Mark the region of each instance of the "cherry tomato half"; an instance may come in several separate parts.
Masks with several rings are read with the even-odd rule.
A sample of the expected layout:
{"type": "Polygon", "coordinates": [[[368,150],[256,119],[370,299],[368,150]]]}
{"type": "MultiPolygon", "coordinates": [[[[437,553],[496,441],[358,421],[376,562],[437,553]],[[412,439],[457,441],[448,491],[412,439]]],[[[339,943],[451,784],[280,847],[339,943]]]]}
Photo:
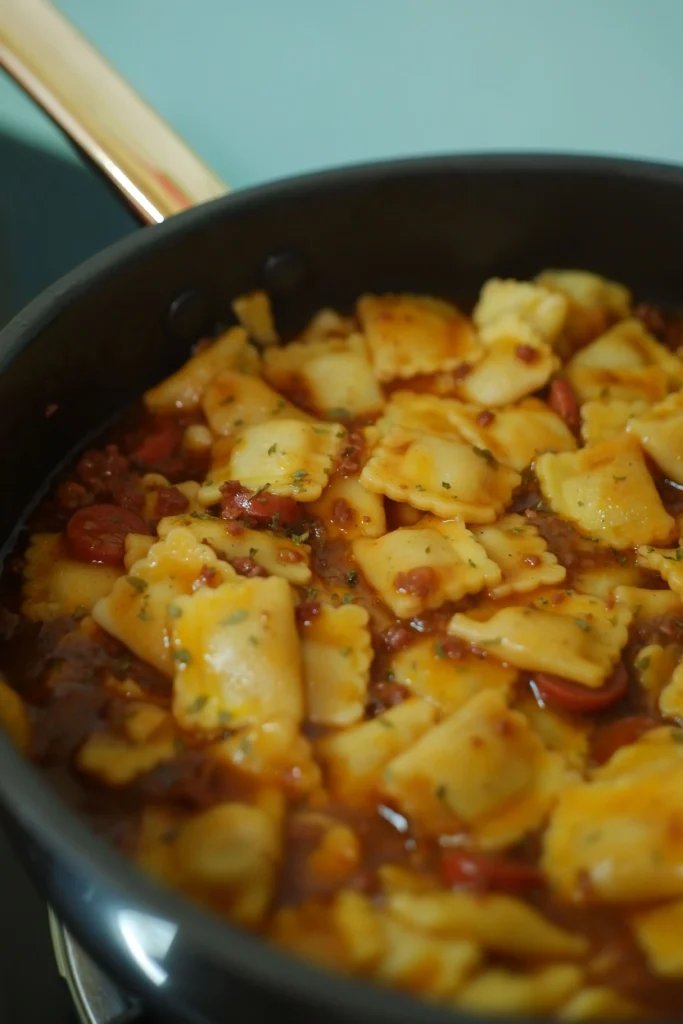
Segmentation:
{"type": "Polygon", "coordinates": [[[441,858],[440,873],[442,882],[449,887],[467,886],[484,889],[516,890],[541,887],[544,883],[543,875],[537,867],[465,850],[453,849],[444,851],[441,858]]]}
{"type": "Polygon", "coordinates": [[[624,666],[620,664],[605,683],[597,688],[591,688],[556,675],[541,672],[534,674],[533,683],[539,694],[549,702],[565,710],[590,713],[604,710],[621,700],[628,690],[628,677],[624,666]]]}
{"type": "Polygon", "coordinates": [[[636,741],[648,731],[656,727],[657,723],[647,716],[629,716],[609,723],[601,727],[594,735],[592,741],[592,749],[593,759],[599,764],[606,763],[617,750],[636,741]]]}
{"type": "Polygon", "coordinates": [[[175,420],[169,419],[160,420],[154,431],[146,436],[137,449],[131,453],[131,458],[140,463],[151,465],[168,457],[174,452],[181,439],[181,429],[175,420]]]}
{"type": "Polygon", "coordinates": [[[84,507],[76,511],[69,520],[66,530],[67,541],[75,557],[84,562],[116,565],[122,563],[125,553],[125,539],[128,533],[136,533],[149,534],[150,530],[144,520],[136,512],[111,504],[101,504],[84,507]]]}
{"type": "Polygon", "coordinates": [[[549,405],[565,422],[574,433],[578,433],[580,426],[580,419],[578,402],[571,386],[566,380],[556,379],[551,382],[549,397],[549,405]]]}

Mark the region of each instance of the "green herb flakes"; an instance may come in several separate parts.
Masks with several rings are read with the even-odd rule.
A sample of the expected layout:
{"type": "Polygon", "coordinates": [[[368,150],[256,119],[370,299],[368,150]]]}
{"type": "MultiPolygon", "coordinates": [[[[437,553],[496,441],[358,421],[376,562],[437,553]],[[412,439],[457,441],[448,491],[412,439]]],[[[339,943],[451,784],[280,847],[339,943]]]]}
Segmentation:
{"type": "Polygon", "coordinates": [[[147,590],[148,584],[144,579],[136,576],[126,576],[126,582],[138,593],[142,593],[147,590]]]}
{"type": "Polygon", "coordinates": [[[238,624],[246,620],[248,616],[248,611],[245,609],[238,609],[219,621],[221,626],[230,626],[238,624]]]}

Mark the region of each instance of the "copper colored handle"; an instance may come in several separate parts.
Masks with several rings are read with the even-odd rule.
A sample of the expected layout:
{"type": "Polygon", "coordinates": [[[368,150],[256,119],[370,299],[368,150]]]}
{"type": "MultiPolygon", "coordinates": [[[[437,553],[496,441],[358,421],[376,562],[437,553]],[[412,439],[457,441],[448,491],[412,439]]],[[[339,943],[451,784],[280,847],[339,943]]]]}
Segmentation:
{"type": "Polygon", "coordinates": [[[0,7],[0,66],[6,69],[84,153],[108,176],[145,224],[159,223],[173,214],[226,193],[228,188],[171,128],[132,88],[48,0],[2,0],[0,7]]]}

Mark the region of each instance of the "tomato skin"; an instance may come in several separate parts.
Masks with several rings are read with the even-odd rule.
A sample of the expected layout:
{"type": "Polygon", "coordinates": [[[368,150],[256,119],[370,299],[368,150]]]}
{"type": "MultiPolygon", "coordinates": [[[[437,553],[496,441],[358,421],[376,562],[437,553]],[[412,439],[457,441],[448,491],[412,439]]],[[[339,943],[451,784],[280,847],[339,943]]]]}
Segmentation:
{"type": "Polygon", "coordinates": [[[544,883],[543,875],[537,867],[462,849],[451,849],[443,852],[440,864],[440,874],[442,882],[449,887],[469,887],[483,889],[499,889],[511,891],[542,887],[544,883]]]}
{"type": "Polygon", "coordinates": [[[601,727],[594,736],[592,742],[592,755],[595,762],[601,765],[608,761],[617,750],[638,740],[644,734],[658,725],[654,720],[645,716],[638,716],[634,715],[616,720],[601,727]]]}
{"type": "Polygon", "coordinates": [[[578,433],[580,428],[580,419],[578,402],[571,386],[566,380],[556,379],[551,382],[548,404],[565,422],[574,433],[578,433]]]}
{"type": "Polygon", "coordinates": [[[591,688],[556,675],[540,672],[534,675],[532,683],[540,696],[564,710],[585,713],[597,712],[607,709],[624,697],[628,690],[628,676],[624,667],[621,663],[601,687],[591,688]]]}
{"type": "Polygon", "coordinates": [[[279,526],[286,527],[294,525],[300,517],[300,508],[297,502],[289,497],[276,495],[269,491],[253,492],[236,481],[229,481],[221,487],[222,517],[230,520],[247,517],[263,523],[270,523],[276,515],[276,522],[279,526]]]}
{"type": "Polygon", "coordinates": [[[76,558],[84,562],[100,564],[117,565],[123,562],[125,551],[125,539],[128,533],[150,534],[150,530],[144,520],[136,512],[111,504],[98,504],[84,507],[76,511],[71,517],[66,528],[66,536],[69,547],[76,558]]]}
{"type": "Polygon", "coordinates": [[[147,465],[152,465],[167,458],[174,452],[180,441],[182,433],[180,427],[176,421],[171,419],[165,419],[159,421],[155,430],[147,435],[138,447],[131,454],[131,458],[137,462],[147,465]]]}

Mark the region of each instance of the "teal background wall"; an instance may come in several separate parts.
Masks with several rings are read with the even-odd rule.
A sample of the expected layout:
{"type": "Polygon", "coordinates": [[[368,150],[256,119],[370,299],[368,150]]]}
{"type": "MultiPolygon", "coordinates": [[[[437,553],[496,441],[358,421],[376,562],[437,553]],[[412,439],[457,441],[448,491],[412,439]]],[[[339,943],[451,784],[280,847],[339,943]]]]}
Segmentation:
{"type": "MultiPolygon", "coordinates": [[[[682,0],[382,0],[116,0],[60,0],[58,4],[234,188],[335,163],[415,153],[507,149],[584,150],[683,162],[683,117],[682,0]]],[[[0,311],[17,307],[52,279],[135,225],[102,184],[82,169],[54,128],[10,82],[0,76],[0,311]]]]}

